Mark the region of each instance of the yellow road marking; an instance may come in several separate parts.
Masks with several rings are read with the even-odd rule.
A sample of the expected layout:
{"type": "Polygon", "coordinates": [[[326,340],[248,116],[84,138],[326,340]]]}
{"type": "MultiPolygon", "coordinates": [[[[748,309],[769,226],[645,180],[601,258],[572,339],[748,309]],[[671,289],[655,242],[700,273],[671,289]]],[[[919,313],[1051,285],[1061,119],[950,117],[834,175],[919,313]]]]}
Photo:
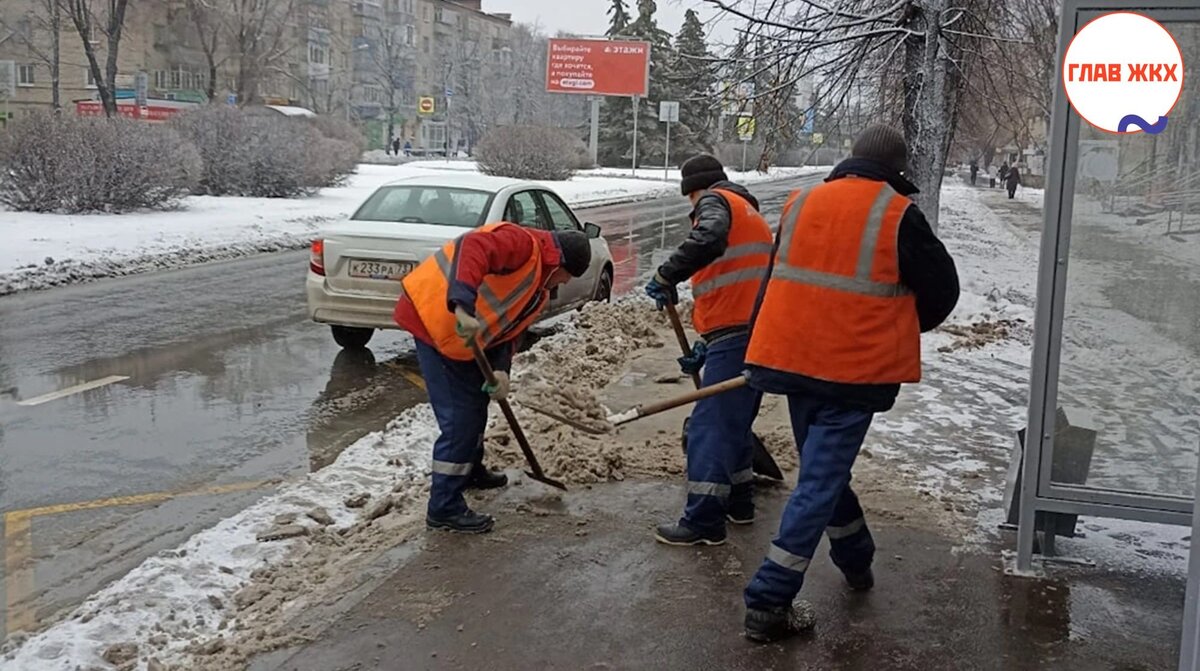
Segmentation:
{"type": "Polygon", "coordinates": [[[390,361],[384,364],[384,365],[400,373],[403,377],[423,391],[426,391],[426,385],[424,380],[420,375],[408,368],[394,361],[390,361]]]}
{"type": "Polygon", "coordinates": [[[108,385],[129,379],[129,376],[114,375],[77,385],[29,399],[18,401],[17,406],[35,406],[108,385]]]}
{"type": "Polygon", "coordinates": [[[32,603],[35,587],[31,540],[31,520],[36,517],[112,507],[159,503],[176,498],[233,493],[253,490],[279,482],[270,480],[226,484],[172,492],[158,492],[62,504],[10,511],[4,514],[5,531],[4,535],[5,607],[5,636],[14,632],[33,629],[36,625],[36,613],[32,603]]]}

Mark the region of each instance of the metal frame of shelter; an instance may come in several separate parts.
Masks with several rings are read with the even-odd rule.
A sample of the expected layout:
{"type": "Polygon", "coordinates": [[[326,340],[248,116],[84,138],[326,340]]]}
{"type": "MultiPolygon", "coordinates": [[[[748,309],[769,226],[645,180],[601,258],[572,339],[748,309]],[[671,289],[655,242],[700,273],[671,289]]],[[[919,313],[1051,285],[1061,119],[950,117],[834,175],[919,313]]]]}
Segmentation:
{"type": "MultiPolygon", "coordinates": [[[[1055,72],[1055,92],[1049,146],[1050,162],[1045,193],[1045,214],[1038,279],[1037,309],[1028,415],[1028,438],[1023,458],[1016,563],[1017,573],[1031,572],[1034,549],[1036,512],[1044,511],[1192,526],[1195,498],[1172,494],[1139,492],[1053,482],[1051,477],[1065,307],[1068,284],[1068,265],[1079,150],[1081,118],[1071,110],[1062,85],[1062,68],[1066,50],[1075,34],[1090,20],[1115,11],[1134,11],[1164,23],[1200,23],[1200,4],[1195,0],[1062,0],[1055,72]]],[[[1200,552],[1193,551],[1190,562],[1180,669],[1200,670],[1200,630],[1197,619],[1197,602],[1200,595],[1200,552]]],[[[1200,538],[1200,528],[1195,528],[1193,538],[1200,538]]],[[[1185,80],[1185,87],[1198,85],[1185,80]]]]}

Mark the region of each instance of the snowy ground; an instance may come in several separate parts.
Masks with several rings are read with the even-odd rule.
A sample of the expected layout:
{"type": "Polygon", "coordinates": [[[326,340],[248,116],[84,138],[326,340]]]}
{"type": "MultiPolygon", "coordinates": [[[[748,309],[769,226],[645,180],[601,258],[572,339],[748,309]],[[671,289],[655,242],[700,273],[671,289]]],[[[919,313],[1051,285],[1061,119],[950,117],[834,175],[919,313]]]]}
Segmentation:
{"type": "MultiPolygon", "coordinates": [[[[0,229],[6,238],[0,249],[0,295],[103,278],[171,268],[258,253],[302,248],[308,244],[323,224],[348,217],[374,189],[390,181],[440,170],[478,170],[473,162],[429,160],[391,166],[363,164],[344,186],[324,189],[314,197],[298,199],[187,197],[178,211],[137,213],[118,215],[64,215],[0,212],[0,229]]],[[[676,195],[678,174],[675,183],[628,177],[621,171],[586,171],[566,182],[543,182],[576,208],[676,195]]],[[[764,175],[757,173],[737,176],[748,183],[784,178],[821,169],[783,169],[764,175]]]]}
{"type": "MultiPolygon", "coordinates": [[[[279,621],[304,606],[293,599],[324,582],[335,585],[354,555],[417,529],[424,499],[430,448],[435,432],[428,405],[407,411],[384,431],[367,437],[346,449],[333,465],[279,491],[249,509],[196,536],[179,549],[156,556],[88,600],[65,619],[26,640],[12,641],[0,669],[58,671],[100,665],[102,652],[115,642],[137,643],[141,669],[151,656],[180,668],[220,668],[214,655],[235,659],[250,630],[259,649],[286,642],[247,624],[256,616],[279,621]],[[304,539],[260,543],[260,533],[289,527],[304,539]],[[371,496],[365,508],[347,509],[346,498],[365,493],[371,496]],[[328,527],[305,514],[319,507],[331,514],[328,527]],[[370,521],[389,506],[393,512],[370,521]]],[[[964,298],[948,324],[924,339],[925,381],[905,389],[895,411],[877,419],[857,474],[874,515],[912,520],[913,501],[926,501],[939,511],[929,530],[957,536],[967,545],[996,540],[1000,500],[1013,432],[1025,423],[1040,215],[1028,202],[1006,205],[1001,194],[949,183],[943,191],[942,237],[958,262],[964,298]]],[[[1182,573],[1186,566],[1187,529],[1088,519],[1080,525],[1087,535],[1059,547],[1116,567],[1136,571],[1182,573]]],[[[1115,331],[1152,344],[1155,352],[1182,356],[1178,345],[1146,323],[1123,324],[1117,310],[1108,309],[1085,317],[1123,327],[1115,331]]],[[[608,377],[638,351],[669,360],[661,346],[656,353],[627,328],[631,341],[588,361],[588,376],[608,377]]],[[[562,334],[540,342],[529,361],[558,371],[556,359],[596,328],[574,328],[570,317],[562,334]]],[[[1100,339],[1097,350],[1123,368],[1093,375],[1097,398],[1103,395],[1102,382],[1148,365],[1136,350],[1116,350],[1100,339]]],[[[633,463],[627,460],[571,464],[618,479],[654,464],[633,463]]],[[[1103,300],[1105,274],[1091,274],[1081,259],[1080,271],[1092,305],[1103,300]]],[[[619,460],[622,455],[601,450],[601,460],[619,460]]],[[[1190,414],[1179,407],[1161,421],[1190,414]]],[[[1132,394],[1143,379],[1135,381],[1119,392],[1132,394]]],[[[1179,467],[1168,461],[1161,473],[1179,467]]],[[[647,310],[634,302],[629,310],[647,310]]],[[[1104,431],[1121,433],[1115,424],[1104,431]]]]}

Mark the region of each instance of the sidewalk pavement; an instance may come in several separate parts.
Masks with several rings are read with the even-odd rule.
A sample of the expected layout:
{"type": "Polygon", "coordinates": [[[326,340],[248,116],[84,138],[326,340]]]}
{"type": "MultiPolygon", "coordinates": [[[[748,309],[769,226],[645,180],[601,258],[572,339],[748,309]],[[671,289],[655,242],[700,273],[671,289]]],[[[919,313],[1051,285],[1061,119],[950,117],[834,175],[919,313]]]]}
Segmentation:
{"type": "Polygon", "coordinates": [[[788,492],[780,486],[761,493],[759,520],[750,528],[732,528],[728,545],[701,550],[666,547],[652,541],[651,524],[676,516],[684,494],[678,483],[621,483],[574,490],[558,502],[524,498],[542,491],[528,482],[487,503],[485,508],[522,511],[500,516],[497,533],[482,538],[432,534],[401,568],[382,578],[340,613],[313,611],[309,619],[322,622],[313,644],[260,657],[250,668],[259,671],[339,671],[443,669],[795,669],[896,670],[1168,669],[1177,657],[1182,587],[1177,579],[1115,574],[1096,570],[1058,573],[1056,579],[1038,580],[1004,576],[996,547],[960,547],[961,541],[891,521],[871,520],[878,544],[876,590],[866,594],[849,593],[821,547],[802,596],[815,604],[821,619],[814,633],[785,644],[756,646],[741,638],[741,592],[769,543],[788,492]]]}

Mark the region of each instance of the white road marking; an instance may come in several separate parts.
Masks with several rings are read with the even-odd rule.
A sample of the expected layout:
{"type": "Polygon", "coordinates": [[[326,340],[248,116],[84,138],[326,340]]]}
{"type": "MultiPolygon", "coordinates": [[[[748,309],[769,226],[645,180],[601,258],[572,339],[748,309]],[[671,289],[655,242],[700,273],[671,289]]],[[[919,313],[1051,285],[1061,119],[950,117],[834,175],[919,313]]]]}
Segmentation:
{"type": "Polygon", "coordinates": [[[77,394],[86,391],[129,379],[129,376],[114,375],[77,385],[29,399],[19,401],[16,405],[23,406],[35,406],[77,394]]]}

